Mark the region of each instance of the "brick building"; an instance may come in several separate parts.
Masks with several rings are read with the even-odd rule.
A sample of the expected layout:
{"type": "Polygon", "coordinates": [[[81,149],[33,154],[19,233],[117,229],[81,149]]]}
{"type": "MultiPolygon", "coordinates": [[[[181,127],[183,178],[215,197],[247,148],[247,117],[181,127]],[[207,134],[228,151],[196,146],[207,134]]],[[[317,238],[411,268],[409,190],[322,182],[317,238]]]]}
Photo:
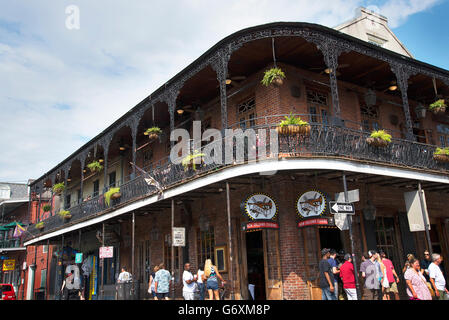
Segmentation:
{"type": "MultiPolygon", "coordinates": [[[[320,25],[301,23],[273,23],[241,30],[222,40],[89,142],[31,184],[32,190],[38,194],[50,192],[52,207],[42,229],[31,228],[24,245],[51,244],[67,254],[57,255],[55,264],[59,266],[75,265],[75,253],[83,253],[83,264],[92,267],[83,279],[88,299],[116,299],[114,284],[121,266],[127,266],[135,280],[137,298],[147,298],[148,277],[153,266],[163,261],[175,276],[175,295],[180,297],[182,265],[189,260],[194,270],[207,258],[213,259],[229,283],[228,298],[249,299],[248,283],[254,284],[256,299],[319,299],[316,276],[320,248],[329,247],[346,252],[352,251],[349,231],[339,231],[328,205],[343,188],[344,173],[348,189],[359,189],[360,199],[356,204],[352,224],[354,251],[357,257],[369,249],[383,249],[398,269],[402,269],[407,252],[420,256],[428,244],[425,232],[410,232],[403,192],[417,190],[419,181],[424,190],[430,219],[430,249],[448,256],[449,215],[445,207],[449,185],[448,165],[433,158],[436,147],[445,147],[449,141],[449,117],[445,114],[421,113],[437,97],[449,97],[449,72],[320,25]],[[289,113],[299,116],[310,123],[310,133],[274,137],[279,149],[267,148],[267,157],[251,161],[198,165],[195,169],[172,163],[168,157],[174,141],[170,141],[170,133],[176,128],[184,128],[192,134],[194,120],[200,120],[202,129],[252,128],[268,136],[289,113]],[[260,83],[265,71],[275,64],[287,75],[282,86],[264,86],[260,83]],[[372,130],[383,129],[392,135],[392,142],[385,149],[369,145],[366,140],[372,130]],[[171,227],[185,227],[186,241],[184,248],[171,246],[171,227]],[[143,132],[153,126],[161,127],[163,133],[154,141],[143,132]],[[262,227],[250,220],[253,215],[275,216],[262,227]],[[100,246],[114,247],[112,258],[99,259],[100,246]],[[106,201],[107,190],[120,187],[119,198],[106,201]],[[139,168],[149,173],[161,187],[163,192],[148,181],[139,168]],[[87,166],[95,161],[101,164],[100,171],[91,171],[87,166]],[[52,188],[59,183],[65,183],[61,194],[52,188]],[[69,211],[70,219],[58,215],[63,209],[69,211]]],[[[62,268],[54,279],[56,289],[62,282],[62,268]]]]}

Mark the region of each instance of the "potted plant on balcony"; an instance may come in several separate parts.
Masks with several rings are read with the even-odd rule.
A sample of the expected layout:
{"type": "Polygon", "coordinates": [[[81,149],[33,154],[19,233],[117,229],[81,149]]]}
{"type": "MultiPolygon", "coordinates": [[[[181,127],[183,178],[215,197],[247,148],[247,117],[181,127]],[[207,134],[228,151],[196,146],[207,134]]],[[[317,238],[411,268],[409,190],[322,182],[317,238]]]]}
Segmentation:
{"type": "Polygon", "coordinates": [[[72,217],[70,213],[70,211],[66,210],[61,210],[58,214],[62,219],[66,220],[71,218],[72,217]]]}
{"type": "Polygon", "coordinates": [[[285,76],[284,72],[279,68],[275,67],[265,71],[264,76],[261,82],[264,86],[268,86],[273,83],[273,84],[277,86],[281,86],[283,84],[283,80],[285,76]]]}
{"type": "Polygon", "coordinates": [[[36,222],[35,227],[36,229],[40,230],[44,228],[44,222],[42,221],[37,223],[36,222]]]}
{"type": "Polygon", "coordinates": [[[444,113],[446,110],[446,106],[445,101],[444,99],[440,99],[429,105],[429,110],[435,114],[437,114],[444,113]]]}
{"type": "Polygon", "coordinates": [[[449,162],[449,147],[444,147],[446,148],[436,148],[436,150],[433,155],[434,159],[439,162],[449,162]]]}
{"type": "Polygon", "coordinates": [[[289,116],[285,116],[285,119],[281,121],[276,129],[277,130],[279,134],[285,135],[292,134],[298,134],[307,135],[311,132],[310,131],[311,128],[308,122],[303,120],[299,117],[295,117],[291,112],[289,116]]]}
{"type": "Polygon", "coordinates": [[[194,160],[195,159],[199,157],[201,157],[201,163],[203,163],[204,162],[202,157],[206,155],[203,153],[199,153],[199,152],[195,150],[194,152],[188,155],[182,159],[182,164],[186,172],[189,169],[193,169],[195,172],[196,168],[196,164],[194,160]]]}
{"type": "Polygon", "coordinates": [[[45,204],[43,207],[43,211],[45,212],[49,212],[51,209],[51,205],[49,204],[45,204]]]}
{"type": "Polygon", "coordinates": [[[65,190],[65,186],[64,182],[60,182],[62,183],[58,183],[53,186],[53,192],[57,194],[58,195],[59,195],[65,190]]]}
{"type": "Polygon", "coordinates": [[[96,160],[87,165],[87,166],[90,170],[92,173],[99,172],[103,169],[103,165],[98,161],[96,160]]]}
{"type": "Polygon", "coordinates": [[[374,146],[379,147],[386,147],[390,142],[391,144],[391,138],[392,136],[385,131],[383,130],[376,130],[378,131],[373,131],[370,136],[366,140],[367,143],[374,146]]]}
{"type": "Polygon", "coordinates": [[[114,188],[110,188],[104,195],[105,203],[108,205],[106,206],[110,206],[110,200],[113,199],[117,199],[121,197],[120,188],[121,187],[112,187],[114,188]]]}
{"type": "Polygon", "coordinates": [[[156,139],[161,135],[162,131],[159,127],[154,126],[147,129],[144,133],[144,135],[148,135],[149,139],[152,140],[156,139]]]}

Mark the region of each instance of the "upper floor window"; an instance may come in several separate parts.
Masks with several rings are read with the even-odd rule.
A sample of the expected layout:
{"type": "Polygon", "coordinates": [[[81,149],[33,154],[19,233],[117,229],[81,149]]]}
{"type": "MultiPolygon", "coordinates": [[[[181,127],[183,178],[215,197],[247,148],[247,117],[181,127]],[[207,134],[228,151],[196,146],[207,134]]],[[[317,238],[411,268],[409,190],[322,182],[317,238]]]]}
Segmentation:
{"type": "Polygon", "coordinates": [[[306,96],[308,109],[310,116],[310,122],[328,124],[329,122],[329,105],[328,94],[314,89],[306,88],[306,96]]]}
{"type": "Polygon", "coordinates": [[[116,172],[114,171],[109,174],[109,187],[116,187],[116,172]]]}
{"type": "Polygon", "coordinates": [[[253,96],[251,97],[246,99],[237,105],[237,117],[239,122],[242,129],[250,128],[255,126],[256,110],[255,97],[253,96]]]}
{"type": "Polygon", "coordinates": [[[382,47],[384,46],[387,41],[387,40],[381,38],[373,35],[371,34],[367,34],[367,39],[369,43],[382,47]]]}
{"type": "Polygon", "coordinates": [[[99,195],[99,180],[95,180],[93,183],[93,197],[95,197],[99,195]]]}
{"type": "Polygon", "coordinates": [[[207,230],[202,231],[201,229],[197,229],[197,259],[198,264],[203,264],[206,259],[213,259],[214,254],[215,240],[214,233],[214,229],[211,225],[207,230]]]}
{"type": "Polygon", "coordinates": [[[441,147],[449,147],[449,126],[441,124],[439,124],[436,126],[438,137],[438,139],[441,147]]]}
{"type": "Polygon", "coordinates": [[[360,105],[360,109],[362,121],[363,130],[368,131],[379,130],[380,126],[379,117],[379,108],[377,105],[373,105],[369,106],[364,102],[364,99],[360,98],[359,97],[360,105]]]}

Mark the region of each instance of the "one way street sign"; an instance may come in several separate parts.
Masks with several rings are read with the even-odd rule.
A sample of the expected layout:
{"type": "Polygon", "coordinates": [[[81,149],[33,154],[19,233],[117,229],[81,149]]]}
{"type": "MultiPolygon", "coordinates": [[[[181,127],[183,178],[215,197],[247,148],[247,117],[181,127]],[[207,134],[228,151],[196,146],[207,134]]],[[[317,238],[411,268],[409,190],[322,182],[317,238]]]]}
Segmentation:
{"type": "Polygon", "coordinates": [[[346,203],[334,202],[330,201],[329,203],[330,211],[333,214],[337,213],[341,213],[353,215],[355,214],[355,208],[353,203],[346,203]]]}

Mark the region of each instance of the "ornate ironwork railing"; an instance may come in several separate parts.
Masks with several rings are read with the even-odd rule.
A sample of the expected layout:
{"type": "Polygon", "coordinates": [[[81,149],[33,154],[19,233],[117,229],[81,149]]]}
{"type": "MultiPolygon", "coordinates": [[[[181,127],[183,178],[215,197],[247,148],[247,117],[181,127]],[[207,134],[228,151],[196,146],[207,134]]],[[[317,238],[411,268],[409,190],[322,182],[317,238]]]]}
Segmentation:
{"type": "MultiPolygon", "coordinates": [[[[367,143],[366,139],[370,133],[346,127],[335,126],[318,123],[312,123],[309,135],[294,134],[278,136],[278,149],[270,149],[269,139],[266,143],[266,151],[264,159],[260,153],[254,161],[274,160],[280,158],[290,157],[297,158],[320,157],[335,157],[385,165],[396,166],[439,172],[447,174],[449,170],[448,164],[437,162],[433,157],[436,146],[395,138],[385,147],[376,147],[367,143]]],[[[143,197],[157,193],[157,189],[153,186],[147,184],[141,175],[137,176],[120,186],[120,199],[112,200],[108,207],[102,195],[81,203],[69,209],[72,217],[70,220],[64,220],[58,216],[52,216],[44,220],[44,229],[39,230],[30,225],[29,230],[29,236],[58,229],[68,224],[73,224],[105,213],[143,197]]],[[[164,189],[169,188],[181,183],[212,173],[217,170],[242,164],[246,162],[233,162],[225,164],[218,163],[202,164],[197,165],[195,170],[185,168],[180,164],[174,164],[167,157],[144,168],[164,189]]],[[[277,121],[254,124],[255,132],[261,134],[264,130],[266,138],[270,138],[270,131],[277,128],[277,121]]],[[[234,140],[231,147],[234,158],[237,150],[234,140]]],[[[245,147],[244,159],[248,159],[248,151],[245,147]]],[[[225,139],[214,143],[226,143],[225,139]]]]}

